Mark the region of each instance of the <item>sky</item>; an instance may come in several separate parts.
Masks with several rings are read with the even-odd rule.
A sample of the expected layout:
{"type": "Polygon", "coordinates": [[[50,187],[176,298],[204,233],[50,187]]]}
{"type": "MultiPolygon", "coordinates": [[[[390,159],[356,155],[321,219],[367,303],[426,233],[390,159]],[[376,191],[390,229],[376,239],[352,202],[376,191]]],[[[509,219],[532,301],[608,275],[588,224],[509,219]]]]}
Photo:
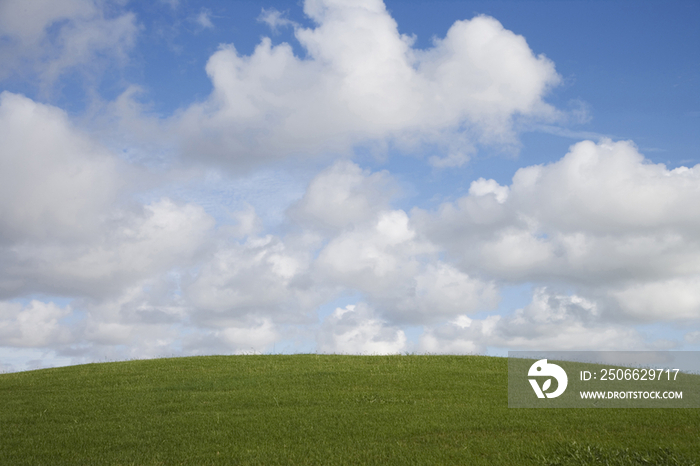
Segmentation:
{"type": "Polygon", "coordinates": [[[93,362],[194,355],[270,353],[410,354],[484,354],[503,357],[510,350],[700,350],[700,4],[696,1],[436,1],[326,0],[285,1],[109,0],[0,0],[0,373],[93,362]]]}

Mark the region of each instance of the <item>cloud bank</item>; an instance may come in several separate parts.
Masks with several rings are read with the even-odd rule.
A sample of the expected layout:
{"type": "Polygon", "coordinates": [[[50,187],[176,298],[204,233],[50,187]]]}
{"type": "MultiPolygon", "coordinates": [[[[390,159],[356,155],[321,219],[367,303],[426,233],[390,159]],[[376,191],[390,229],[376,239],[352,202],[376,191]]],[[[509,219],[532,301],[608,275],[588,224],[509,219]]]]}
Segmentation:
{"type": "MultiPolygon", "coordinates": [[[[232,44],[221,45],[205,66],[213,87],[211,95],[168,116],[147,115],[133,99],[134,87],[106,106],[108,117],[129,116],[118,129],[142,156],[136,162],[114,148],[114,133],[83,124],[56,106],[9,91],[0,93],[0,343],[4,351],[36,351],[72,362],[188,354],[267,352],[278,345],[324,352],[381,354],[401,352],[462,353],[488,352],[490,348],[551,349],[661,349],[697,343],[700,308],[700,165],[672,169],[648,161],[632,141],[580,141],[549,163],[518,168],[508,184],[479,176],[460,195],[433,207],[396,207],[403,181],[388,170],[362,168],[354,149],[373,145],[398,157],[419,153],[426,170],[462,167],[480,147],[511,148],[519,145],[517,127],[524,121],[553,121],[563,114],[544,100],[560,79],[551,60],[532,51],[525,40],[486,15],[457,22],[428,49],[417,49],[379,1],[306,0],[304,10],[314,26],[305,28],[268,9],[262,14],[271,27],[290,26],[305,55],[295,55],[291,45],[264,38],[251,55],[240,55],[232,44]],[[291,160],[307,160],[299,194],[283,183],[271,184],[279,219],[271,224],[264,203],[238,205],[228,199],[257,183],[257,170],[284,171],[291,160]],[[688,326],[683,342],[643,334],[641,324],[688,326]],[[530,287],[529,303],[501,309],[507,287],[530,287]],[[231,185],[220,194],[209,181],[231,185]]],[[[139,27],[134,13],[107,14],[104,2],[73,1],[40,3],[25,10],[12,1],[0,4],[5,74],[31,72],[48,85],[96,56],[127,57],[139,27]]],[[[209,10],[201,10],[203,28],[211,25],[209,10]]]]}

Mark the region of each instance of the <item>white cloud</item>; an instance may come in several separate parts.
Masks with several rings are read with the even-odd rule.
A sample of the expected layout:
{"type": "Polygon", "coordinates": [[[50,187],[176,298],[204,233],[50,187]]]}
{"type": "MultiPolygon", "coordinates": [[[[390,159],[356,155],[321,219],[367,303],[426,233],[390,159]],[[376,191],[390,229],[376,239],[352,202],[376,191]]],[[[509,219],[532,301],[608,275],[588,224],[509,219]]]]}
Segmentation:
{"type": "Polygon", "coordinates": [[[378,318],[372,309],[362,302],[356,305],[349,305],[344,308],[338,308],[324,320],[322,327],[317,336],[318,351],[323,353],[356,354],[393,354],[400,353],[405,350],[407,339],[405,333],[397,327],[390,325],[378,318]]]}
{"type": "Polygon", "coordinates": [[[493,282],[488,282],[469,276],[451,265],[438,261],[432,264],[428,264],[422,272],[415,277],[415,295],[406,295],[402,307],[407,311],[414,308],[423,316],[424,321],[434,321],[440,319],[450,318],[456,315],[484,310],[490,310],[496,307],[499,301],[498,289],[493,282]]]}
{"type": "Polygon", "coordinates": [[[698,273],[700,269],[692,264],[691,257],[697,255],[697,229],[700,225],[700,182],[700,167],[669,170],[661,164],[655,165],[647,162],[631,143],[604,141],[598,145],[587,141],[575,145],[563,159],[545,167],[530,167],[519,170],[514,177],[511,193],[518,210],[526,212],[537,223],[540,230],[554,239],[573,269],[575,267],[586,274],[592,268],[615,268],[619,279],[698,273]]]}
{"type": "Polygon", "coordinates": [[[218,248],[212,258],[204,263],[194,280],[184,287],[186,299],[196,311],[192,317],[193,321],[202,326],[227,326],[251,316],[264,317],[274,316],[277,322],[308,322],[310,314],[329,296],[322,283],[313,283],[309,275],[311,253],[315,245],[314,238],[289,238],[284,242],[270,234],[262,237],[249,236],[243,244],[235,243],[218,248]]]}
{"type": "MultiPolygon", "coordinates": [[[[232,352],[240,354],[260,353],[266,350],[279,338],[279,334],[270,319],[262,319],[247,323],[239,327],[228,327],[212,332],[210,337],[216,342],[218,342],[226,352],[232,352]]],[[[194,349],[201,351],[209,345],[204,345],[198,344],[194,349]]]]}
{"type": "MultiPolygon", "coordinates": [[[[31,292],[59,293],[82,297],[66,308],[38,302],[29,307],[10,305],[1,324],[6,336],[33,319],[44,321],[40,344],[76,362],[94,358],[114,359],[182,354],[201,354],[269,351],[272,344],[299,332],[311,332],[319,306],[346,293],[360,293],[363,303],[337,310],[321,323],[317,336],[318,351],[346,353],[395,353],[410,349],[434,353],[480,353],[491,347],[531,349],[644,349],[670,343],[648,341],[623,320],[651,321],[698,318],[697,276],[691,259],[668,267],[677,257],[656,243],[663,237],[670,247],[676,234],[688,239],[692,231],[672,214],[677,207],[671,202],[655,224],[637,222],[632,214],[623,219],[596,210],[599,220],[592,225],[554,218],[548,210],[568,208],[543,195],[552,171],[575,186],[584,174],[611,195],[620,184],[600,182],[608,164],[621,165],[633,173],[650,173],[630,177],[626,190],[663,183],[666,178],[694,176],[692,169],[671,171],[645,163],[641,157],[630,158],[629,143],[574,146],[569,156],[551,165],[520,170],[509,187],[491,180],[479,179],[472,183],[468,195],[429,213],[415,208],[410,214],[390,206],[396,184],[387,172],[373,173],[345,160],[333,164],[311,180],[305,193],[288,210],[287,234],[266,234],[252,205],[235,214],[237,225],[214,230],[214,221],[196,204],[179,204],[167,199],[125,209],[109,198],[98,205],[106,214],[94,222],[93,233],[77,242],[71,237],[36,236],[7,248],[0,276],[5,294],[12,297],[31,292]],[[512,314],[475,318],[474,313],[494,309],[499,300],[497,284],[507,279],[552,284],[566,279],[577,291],[572,294],[557,293],[543,287],[536,290],[530,304],[512,314]],[[644,251],[654,260],[621,278],[596,282],[596,273],[613,266],[606,261],[634,260],[635,251],[644,251]],[[602,168],[593,163],[586,172],[564,167],[581,167],[580,157],[590,160],[590,148],[623,161],[605,160],[602,168]],[[426,329],[416,347],[407,341],[405,325],[422,325],[426,329]],[[59,320],[69,317],[77,322],[65,327],[59,320]]],[[[52,151],[89,158],[96,154],[110,161],[110,153],[86,142],[85,153],[65,151],[66,141],[88,141],[65,122],[65,116],[46,107],[19,99],[18,111],[28,108],[58,129],[52,151]]],[[[673,202],[690,202],[694,187],[679,181],[661,191],[673,202]]],[[[573,199],[571,209],[584,209],[586,199],[573,199]]],[[[21,341],[2,338],[2,346],[25,345],[21,341]]]]}
{"type": "Polygon", "coordinates": [[[394,323],[402,322],[423,323],[458,314],[493,308],[499,299],[494,285],[470,276],[437,258],[438,248],[417,234],[408,215],[404,211],[390,209],[388,203],[391,183],[386,174],[362,173],[356,165],[344,162],[336,164],[313,179],[305,195],[292,212],[308,224],[334,227],[325,245],[319,253],[313,269],[316,280],[328,282],[333,285],[365,293],[370,305],[394,323]]]}
{"type": "MultiPolygon", "coordinates": [[[[400,209],[393,205],[399,185],[387,171],[371,172],[348,160],[354,147],[422,153],[433,168],[462,167],[484,144],[507,150],[518,147],[517,129],[532,128],[572,137],[573,132],[547,125],[566,122],[566,115],[544,102],[548,90],[560,81],[551,61],[531,51],[526,41],[486,15],[455,23],[426,50],[416,49],[379,0],[306,0],[303,9],[314,25],[306,29],[275,10],[263,10],[259,19],[273,29],[291,26],[303,53],[265,37],[247,57],[229,43],[209,57],[206,69],[214,87],[211,96],[166,118],[149,114],[137,86],[129,86],[118,98],[83,116],[97,133],[90,135],[75,126],[64,111],[6,91],[0,95],[0,300],[0,347],[48,352],[77,361],[172,355],[268,351],[276,342],[316,331],[318,351],[348,353],[394,353],[414,348],[405,335],[406,325],[425,327],[417,349],[430,352],[471,353],[494,347],[533,349],[641,349],[670,343],[647,341],[632,324],[669,321],[695,324],[700,316],[700,166],[672,169],[648,162],[631,142],[581,141],[556,163],[520,168],[508,186],[483,177],[470,182],[468,194],[433,211],[400,209]],[[510,314],[476,317],[497,307],[501,284],[536,285],[531,303],[510,314]],[[309,168],[276,163],[289,156],[324,158],[329,165],[301,189],[309,168]],[[359,296],[357,305],[339,308],[319,324],[315,315],[321,306],[346,295],[359,296]],[[205,169],[175,166],[172,156],[180,150],[205,169]],[[238,177],[243,169],[272,163],[272,169],[238,177]]],[[[95,86],[102,70],[127,63],[140,28],[123,0],[0,1],[0,79],[18,76],[49,91],[77,72],[95,86]]],[[[202,28],[214,28],[211,11],[203,7],[188,18],[202,28]]],[[[567,116],[585,121],[588,112],[581,105],[567,116]]],[[[697,344],[699,332],[687,331],[686,344],[697,344]]],[[[178,0],[161,0],[162,8],[178,8],[178,0]]]]}
{"type": "Polygon", "coordinates": [[[365,293],[368,302],[392,322],[419,324],[431,322],[457,314],[474,312],[492,308],[498,303],[498,294],[493,284],[472,277],[437,259],[436,248],[431,244],[416,238],[404,211],[390,211],[383,214],[377,222],[364,228],[346,232],[332,239],[320,253],[315,266],[318,273],[336,285],[365,293]]]}
{"type": "Polygon", "coordinates": [[[166,199],[145,206],[140,213],[125,212],[104,222],[95,236],[81,243],[64,243],[51,241],[18,245],[12,248],[11,260],[6,261],[0,269],[0,290],[11,294],[38,292],[45,292],[62,295],[99,296],[109,295],[145,278],[167,272],[171,267],[187,267],[205,244],[214,222],[199,206],[189,205],[179,206],[166,199]]]}
{"type": "Polygon", "coordinates": [[[4,141],[0,149],[0,242],[53,238],[84,238],[94,233],[105,206],[116,201],[126,167],[93,141],[73,128],[65,114],[56,108],[39,104],[25,97],[4,91],[0,96],[0,140],[4,141]]]}
{"type": "Polygon", "coordinates": [[[215,222],[198,205],[177,204],[165,198],[142,206],[130,199],[133,187],[121,180],[125,177],[132,182],[140,175],[99,144],[73,127],[64,113],[53,107],[36,103],[24,97],[5,92],[0,97],[0,138],[4,142],[0,150],[0,255],[4,256],[0,268],[0,293],[6,296],[20,296],[24,293],[41,292],[50,294],[99,296],[117,291],[130,284],[175,266],[186,266],[205,244],[215,222]]]}
{"type": "Polygon", "coordinates": [[[397,278],[397,274],[413,277],[418,268],[418,262],[411,257],[417,254],[433,252],[429,244],[419,244],[414,241],[415,233],[408,224],[408,218],[404,211],[387,211],[368,226],[345,232],[331,240],[321,252],[318,261],[324,273],[337,278],[341,281],[349,281],[364,289],[380,288],[385,289],[387,284],[381,281],[392,281],[397,278]]]}
{"type": "Polygon", "coordinates": [[[22,42],[38,46],[46,33],[46,28],[57,21],[73,18],[81,18],[93,15],[95,11],[95,6],[93,2],[81,0],[43,1],[24,2],[20,0],[5,0],[0,6],[0,25],[3,34],[8,36],[17,38],[22,42]]]}
{"type": "Polygon", "coordinates": [[[197,16],[193,18],[193,21],[202,28],[207,29],[215,28],[211,20],[211,11],[205,8],[200,11],[200,12],[197,16]]]}
{"type": "Polygon", "coordinates": [[[634,317],[649,321],[656,321],[670,319],[683,320],[687,319],[700,320],[700,274],[689,278],[678,278],[660,281],[638,283],[615,289],[610,293],[622,311],[634,317]]]}
{"type": "Polygon", "coordinates": [[[260,233],[263,228],[262,222],[252,205],[245,203],[244,209],[231,213],[231,217],[236,221],[236,225],[228,228],[227,232],[235,238],[242,238],[260,233]]]}
{"type": "Polygon", "coordinates": [[[651,345],[635,330],[627,326],[611,324],[600,318],[601,313],[596,303],[576,295],[566,295],[550,292],[545,288],[538,288],[533,295],[532,302],[525,307],[505,317],[496,315],[473,320],[463,316],[441,325],[430,328],[420,337],[419,348],[423,351],[437,353],[485,353],[487,345],[512,349],[563,350],[615,350],[648,349],[651,345]]]}
{"type": "Polygon", "coordinates": [[[34,0],[30,2],[19,0],[6,0],[0,3],[0,36],[4,39],[0,46],[0,55],[4,65],[0,70],[0,79],[14,72],[24,73],[28,71],[36,74],[43,87],[50,86],[59,78],[70,70],[78,70],[84,73],[108,64],[100,58],[106,54],[110,59],[125,62],[129,51],[133,47],[138,30],[135,14],[129,13],[113,16],[106,15],[108,2],[97,2],[93,0],[34,0]]]}
{"type": "Polygon", "coordinates": [[[495,279],[517,282],[566,283],[606,301],[607,305],[621,309],[625,315],[638,319],[697,319],[700,314],[695,288],[700,272],[700,167],[668,169],[663,164],[651,164],[640,154],[632,143],[604,140],[599,143],[584,141],[573,146],[565,157],[553,163],[522,168],[517,171],[510,187],[500,186],[493,180],[476,180],[471,186],[469,195],[429,213],[418,209],[412,212],[412,223],[435,244],[446,249],[467,273],[480,273],[495,279]],[[673,295],[664,302],[663,295],[673,295]]]}
{"type": "Polygon", "coordinates": [[[314,177],[303,196],[289,211],[290,216],[299,223],[307,227],[335,232],[376,219],[380,212],[388,210],[391,196],[397,190],[387,172],[369,173],[350,161],[338,161],[314,177]]]}
{"type": "Polygon", "coordinates": [[[293,26],[298,26],[297,24],[290,20],[284,17],[284,13],[272,8],[269,9],[263,8],[258,20],[265,23],[270,27],[273,32],[277,32],[280,27],[293,26]]]}
{"type": "Polygon", "coordinates": [[[520,116],[551,119],[558,113],[542,100],[548,89],[560,80],[551,61],[542,56],[535,56],[523,38],[505,29],[493,18],[480,16],[468,21],[458,21],[449,30],[446,37],[427,50],[412,49],[412,39],[398,34],[397,25],[380,0],[361,2],[306,1],[304,11],[318,26],[308,29],[296,27],[294,35],[309,56],[303,59],[295,56],[289,44],[274,45],[265,37],[250,56],[241,56],[232,45],[225,45],[209,59],[206,69],[215,89],[206,101],[192,106],[174,120],[188,154],[226,165],[243,166],[293,154],[306,156],[328,151],[347,151],[354,143],[391,140],[405,149],[414,149],[428,143],[437,144],[450,153],[447,159],[432,158],[435,166],[457,166],[465,163],[475,144],[513,145],[515,141],[512,119],[520,116]]]}
{"type": "Polygon", "coordinates": [[[186,269],[197,262],[213,233],[214,221],[198,205],[177,203],[165,198],[141,204],[133,197],[140,172],[121,161],[110,151],[72,125],[63,111],[5,91],[0,97],[0,205],[0,293],[5,298],[21,298],[35,293],[73,300],[69,308],[36,300],[25,306],[5,301],[0,306],[0,347],[41,347],[73,362],[171,355],[179,336],[178,327],[186,316],[182,303],[176,303],[177,286],[164,286],[173,270],[186,269]]]}
{"type": "Polygon", "coordinates": [[[500,186],[494,179],[487,180],[483,178],[479,178],[478,180],[472,182],[469,189],[469,194],[476,197],[486,196],[490,194],[494,196],[496,200],[499,204],[503,204],[508,197],[509,191],[508,187],[500,186]]]}
{"type": "Polygon", "coordinates": [[[72,341],[72,329],[67,325],[60,323],[61,319],[71,314],[72,310],[68,307],[62,308],[51,302],[46,303],[33,299],[28,305],[24,306],[20,303],[0,302],[0,341],[3,347],[47,347],[64,344],[72,341]]]}
{"type": "Polygon", "coordinates": [[[682,231],[696,228],[700,222],[700,207],[696,201],[700,195],[700,167],[693,168],[681,167],[670,171],[662,164],[653,164],[646,160],[631,142],[604,140],[597,144],[590,141],[577,143],[564,158],[555,163],[544,166],[534,166],[521,169],[514,175],[511,190],[520,207],[532,210],[539,220],[560,229],[564,232],[586,230],[603,234],[619,231],[644,233],[669,227],[682,231]]]}
{"type": "MultiPolygon", "coordinates": [[[[438,259],[436,247],[416,235],[406,212],[390,209],[388,201],[394,184],[387,174],[362,171],[355,163],[339,162],[320,173],[311,181],[305,194],[289,211],[295,233],[283,237],[271,235],[242,235],[234,228],[237,240],[219,244],[210,259],[204,261],[192,281],[183,287],[184,297],[196,311],[191,320],[203,326],[227,325],[252,316],[273,318],[276,323],[306,322],[319,305],[343,292],[360,292],[384,319],[394,324],[434,322],[446,317],[494,307],[499,300],[495,285],[470,276],[438,259]]],[[[254,217],[252,207],[245,216],[254,217]]]]}

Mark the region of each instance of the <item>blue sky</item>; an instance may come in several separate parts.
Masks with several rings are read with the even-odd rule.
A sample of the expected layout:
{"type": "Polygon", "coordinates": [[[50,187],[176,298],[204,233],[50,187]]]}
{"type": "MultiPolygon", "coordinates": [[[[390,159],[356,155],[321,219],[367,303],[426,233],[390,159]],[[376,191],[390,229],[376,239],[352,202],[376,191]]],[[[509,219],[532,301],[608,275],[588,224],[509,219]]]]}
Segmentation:
{"type": "Polygon", "coordinates": [[[84,362],[179,355],[287,352],[504,354],[507,350],[700,349],[700,130],[700,5],[693,1],[525,1],[457,2],[309,0],[302,2],[44,0],[0,2],[0,222],[0,370],[8,371],[84,362]]]}

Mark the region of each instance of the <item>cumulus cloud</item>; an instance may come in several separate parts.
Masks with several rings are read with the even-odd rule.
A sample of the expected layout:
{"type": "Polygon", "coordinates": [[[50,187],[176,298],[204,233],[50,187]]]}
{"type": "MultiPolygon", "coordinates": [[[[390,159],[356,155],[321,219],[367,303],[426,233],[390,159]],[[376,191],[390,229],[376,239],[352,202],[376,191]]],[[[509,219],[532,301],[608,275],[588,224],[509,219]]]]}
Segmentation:
{"type": "Polygon", "coordinates": [[[72,329],[67,325],[60,323],[61,319],[71,314],[70,307],[61,307],[51,302],[45,303],[38,300],[33,300],[27,305],[10,302],[0,302],[0,340],[2,346],[17,347],[49,347],[68,343],[73,340],[72,329]]]}
{"type": "Polygon", "coordinates": [[[509,187],[501,186],[494,180],[487,180],[483,178],[479,178],[479,179],[471,183],[469,190],[469,194],[475,197],[481,197],[492,194],[498,203],[503,204],[507,199],[509,192],[509,187]]]}
{"type": "Polygon", "coordinates": [[[163,285],[173,271],[191,266],[206,247],[215,222],[200,207],[163,198],[143,203],[136,200],[139,172],[71,123],[65,113],[52,106],[41,104],[19,95],[4,92],[0,97],[0,206],[0,293],[7,301],[0,302],[0,347],[40,348],[79,362],[89,360],[171,355],[185,316],[182,303],[176,302],[177,286],[163,285]],[[63,300],[72,300],[70,306],[59,306],[48,300],[33,299],[27,306],[10,300],[34,295],[55,296],[63,300]]]}
{"type": "Polygon", "coordinates": [[[666,320],[670,317],[674,319],[685,320],[700,320],[700,274],[695,276],[647,282],[642,282],[614,289],[610,293],[622,311],[631,316],[650,321],[666,320]]]}
{"type": "Polygon", "coordinates": [[[436,248],[431,244],[416,238],[404,211],[390,211],[381,216],[376,223],[357,230],[345,232],[332,240],[320,253],[316,265],[318,271],[332,283],[365,293],[369,301],[394,322],[418,324],[430,322],[461,313],[469,313],[494,308],[498,301],[498,294],[494,285],[470,276],[436,258],[436,248]]]}
{"type": "Polygon", "coordinates": [[[196,273],[182,284],[182,296],[191,308],[190,321],[204,328],[236,326],[250,318],[270,318],[277,324],[310,324],[318,306],[345,293],[361,293],[377,315],[394,325],[433,323],[456,316],[494,308],[500,299],[495,283],[471,276],[439,258],[439,249],[417,234],[406,211],[391,209],[390,200],[395,184],[385,172],[371,173],[350,162],[339,161],[324,170],[311,180],[304,195],[287,210],[290,223],[287,235],[258,235],[253,228],[258,219],[252,206],[241,213],[241,224],[221,231],[232,235],[212,246],[211,255],[202,256],[196,273]]]}
{"type": "Polygon", "coordinates": [[[186,318],[186,309],[173,296],[170,284],[159,278],[151,278],[123,288],[120,293],[106,298],[82,298],[74,301],[76,309],[80,310],[74,318],[73,328],[77,330],[72,341],[58,349],[59,354],[69,356],[78,361],[98,357],[106,359],[117,359],[162,356],[172,353],[180,337],[180,329],[186,318]]]}
{"type": "MultiPolygon", "coordinates": [[[[430,162],[437,166],[457,166],[465,163],[476,144],[511,145],[515,143],[513,120],[520,117],[550,119],[558,113],[542,100],[548,89],[560,81],[552,62],[542,55],[533,55],[524,38],[505,29],[493,18],[482,16],[454,23],[444,39],[436,40],[432,49],[414,50],[411,38],[399,34],[396,23],[380,0],[357,2],[308,0],[303,10],[317,25],[312,28],[295,27],[295,37],[308,55],[304,58],[295,56],[289,43],[275,45],[265,37],[250,56],[240,55],[232,44],[225,45],[209,58],[206,69],[215,89],[208,99],[187,109],[174,120],[186,151],[193,156],[228,165],[241,166],[291,155],[319,154],[324,151],[347,151],[353,144],[389,140],[406,150],[436,143],[446,155],[435,155],[430,162]]],[[[282,17],[269,12],[262,18],[277,26],[282,17]]]]}
{"type": "Polygon", "coordinates": [[[590,141],[583,141],[573,146],[568,154],[557,162],[546,166],[532,166],[518,170],[513,179],[512,194],[527,203],[526,207],[537,205],[533,210],[540,220],[567,232],[585,229],[601,234],[633,230],[640,233],[671,227],[681,231],[698,227],[700,208],[696,201],[700,195],[699,168],[680,167],[669,171],[664,164],[653,164],[646,160],[632,142],[604,140],[597,144],[590,141]]]}
{"type": "MultiPolygon", "coordinates": [[[[389,173],[364,170],[350,161],[338,161],[316,175],[300,198],[287,209],[286,233],[267,235],[252,205],[234,214],[238,224],[216,229],[214,220],[199,205],[177,203],[166,198],[124,208],[109,194],[92,208],[107,213],[92,220],[92,234],[84,237],[73,231],[29,235],[37,229],[25,226],[26,239],[6,235],[0,281],[7,298],[34,293],[60,294],[79,297],[68,308],[37,300],[29,305],[4,303],[1,323],[2,347],[50,347],[65,357],[114,359],[182,354],[262,352],[298,331],[312,332],[319,306],[350,292],[361,296],[361,303],[337,309],[320,323],[317,333],[317,349],[322,352],[382,354],[414,350],[436,353],[481,353],[492,347],[531,349],[641,349],[669,347],[670,342],[650,341],[628,324],[632,321],[698,320],[698,275],[695,268],[693,220],[677,215],[685,202],[691,212],[695,201],[695,168],[670,170],[647,162],[628,141],[575,144],[564,158],[551,164],[520,169],[508,187],[482,178],[472,182],[467,196],[428,212],[417,208],[409,212],[391,207],[396,185],[389,173]],[[530,304],[510,314],[474,317],[476,313],[496,309],[500,283],[539,283],[530,304]],[[623,209],[626,203],[616,197],[642,188],[665,196],[667,209],[653,211],[655,222],[623,209]],[[424,332],[415,346],[406,339],[406,325],[423,326],[424,332]],[[570,184],[580,197],[557,198],[563,183],[570,184]],[[625,182],[607,173],[611,166],[625,168],[625,182]],[[23,329],[31,324],[44,329],[30,338],[23,329]],[[638,254],[646,254],[644,266],[634,266],[638,254]],[[555,292],[561,282],[574,292],[555,292]]],[[[57,134],[49,151],[34,150],[39,161],[64,153],[66,167],[78,159],[89,169],[94,158],[110,166],[113,155],[75,131],[55,109],[8,94],[19,115],[26,110],[57,134]]],[[[110,187],[110,174],[88,169],[87,179],[106,177],[101,184],[110,187]]],[[[33,163],[31,175],[40,176],[42,163],[33,163]]],[[[17,137],[19,150],[32,144],[17,137]]],[[[43,222],[58,222],[50,216],[39,216],[43,222]]],[[[687,344],[697,339],[689,332],[687,344]]]]}
{"type": "Polygon", "coordinates": [[[567,295],[551,292],[544,287],[534,290],[532,303],[508,316],[493,315],[482,319],[471,319],[466,316],[461,316],[444,324],[430,328],[420,337],[419,348],[423,351],[434,353],[484,353],[487,346],[494,346],[515,349],[560,350],[643,350],[651,347],[635,329],[621,325],[612,325],[600,318],[601,311],[596,303],[576,295],[567,295]]]}
{"type": "Polygon", "coordinates": [[[192,204],[178,204],[166,198],[142,204],[129,200],[135,189],[121,178],[135,179],[136,172],[99,144],[73,127],[64,113],[54,107],[40,104],[21,96],[5,92],[0,97],[0,137],[5,141],[0,151],[0,254],[3,258],[0,268],[0,293],[10,297],[36,292],[63,295],[99,296],[119,291],[125,286],[178,265],[184,266],[204,244],[215,222],[200,207],[192,204]]]}
{"type": "Polygon", "coordinates": [[[0,56],[4,65],[0,68],[0,78],[4,78],[13,73],[35,73],[43,87],[51,85],[64,74],[72,70],[94,70],[96,66],[106,66],[105,56],[123,63],[128,59],[128,53],[135,43],[138,28],[134,13],[125,13],[112,16],[107,14],[109,2],[99,2],[92,0],[38,0],[30,2],[19,0],[7,0],[0,3],[0,56]]]}
{"type": "Polygon", "coordinates": [[[315,177],[300,201],[290,209],[291,215],[301,224],[324,232],[326,240],[314,263],[312,272],[315,281],[364,293],[370,304],[394,323],[422,323],[461,313],[469,313],[494,307],[499,298],[494,285],[463,273],[438,258],[439,249],[416,233],[407,212],[389,207],[394,184],[386,173],[363,172],[356,164],[342,161],[336,163],[315,177]]]}
{"type": "Polygon", "coordinates": [[[312,283],[309,274],[314,238],[290,238],[285,242],[271,235],[261,237],[251,236],[241,243],[236,242],[218,249],[208,261],[204,262],[195,279],[183,287],[187,300],[196,310],[191,319],[199,325],[212,327],[232,325],[251,316],[260,318],[274,316],[277,323],[309,322],[309,315],[329,296],[322,283],[312,283]]]}
{"type": "MultiPolygon", "coordinates": [[[[77,127],[63,111],[10,92],[0,96],[0,348],[48,350],[75,362],[184,354],[264,352],[277,342],[315,334],[320,352],[382,354],[414,350],[437,353],[476,353],[492,347],[528,349],[641,349],[669,347],[668,341],[650,341],[632,327],[636,323],[671,321],[695,324],[700,314],[700,166],[672,169],[647,161],[632,142],[604,140],[575,143],[559,161],[519,169],[508,184],[481,177],[472,181],[466,195],[432,210],[396,208],[399,184],[388,171],[368,171],[350,159],[355,147],[420,153],[433,168],[462,167],[484,144],[501,150],[517,147],[517,127],[564,133],[546,125],[568,118],[543,100],[560,79],[551,60],[532,51],[525,40],[486,15],[455,22],[443,36],[421,51],[405,36],[380,0],[306,0],[303,11],[314,25],[306,28],[275,10],[264,10],[258,19],[273,28],[291,27],[303,54],[295,54],[291,45],[264,38],[250,55],[242,55],[233,44],[221,45],[205,66],[214,89],[208,97],[167,117],[148,115],[137,85],[96,111],[101,117],[90,123],[116,150],[77,127]],[[296,171],[281,183],[279,161],[290,156],[340,158],[315,175],[303,191],[296,171]],[[502,284],[532,284],[532,302],[511,313],[493,314],[502,284]],[[346,295],[358,296],[357,304],[339,308],[319,322],[317,314],[322,306],[346,295]],[[201,171],[173,165],[169,155],[179,151],[208,167],[201,171]],[[156,164],[165,183],[139,183],[156,164]],[[406,338],[406,326],[424,327],[416,346],[406,338]],[[242,169],[272,164],[276,168],[245,178],[242,169]]],[[[0,1],[0,77],[25,76],[48,89],[73,72],[95,75],[105,67],[126,63],[139,29],[135,15],[124,11],[126,2],[75,0],[20,2],[0,1]]],[[[187,18],[202,28],[213,28],[211,11],[202,8],[187,18]]],[[[698,344],[698,332],[687,331],[685,344],[698,344]]],[[[160,0],[178,11],[177,0],[160,0]]]]}
{"type": "Polygon", "coordinates": [[[636,319],[697,319],[700,315],[695,285],[700,275],[699,211],[700,201],[700,167],[668,169],[662,164],[652,164],[645,159],[631,142],[603,140],[599,143],[585,141],[572,146],[569,153],[560,160],[549,164],[526,167],[517,171],[510,186],[500,186],[493,180],[478,180],[473,183],[467,196],[429,213],[418,209],[412,213],[414,225],[436,244],[446,248],[467,272],[478,271],[494,279],[514,282],[567,283],[607,301],[608,306],[636,319]]]}
{"type": "Polygon", "coordinates": [[[4,91],[0,96],[0,139],[4,142],[0,148],[0,242],[12,242],[29,239],[64,238],[83,238],[94,233],[105,205],[115,202],[124,182],[122,176],[127,168],[99,145],[73,128],[64,112],[54,107],[39,104],[25,97],[4,91]]]}
{"type": "Polygon", "coordinates": [[[215,233],[215,221],[198,204],[177,202],[163,197],[140,203],[137,186],[122,182],[122,177],[132,180],[139,174],[102,145],[73,126],[63,111],[6,91],[0,99],[0,134],[5,143],[0,150],[0,213],[0,294],[9,299],[35,294],[73,298],[70,308],[36,300],[26,306],[4,301],[0,321],[0,347],[40,347],[79,363],[87,360],[161,356],[186,351],[261,351],[278,337],[277,322],[307,320],[323,299],[322,286],[311,286],[306,277],[315,236],[302,234],[296,239],[287,237],[284,243],[271,236],[258,236],[261,224],[252,207],[235,214],[238,224],[215,233]],[[183,336],[184,325],[188,327],[187,337],[183,336]]]}
{"type": "Polygon", "coordinates": [[[349,305],[344,308],[338,308],[329,316],[325,320],[317,336],[318,351],[323,353],[374,354],[396,354],[405,350],[407,339],[405,333],[400,328],[388,324],[376,315],[372,309],[364,303],[349,305]]]}
{"type": "Polygon", "coordinates": [[[261,353],[268,350],[271,345],[281,336],[270,318],[265,318],[242,323],[238,326],[228,326],[209,333],[202,333],[199,341],[192,339],[186,342],[186,346],[196,353],[210,353],[212,349],[222,352],[240,354],[261,353]]]}
{"type": "MultiPolygon", "coordinates": [[[[457,315],[493,308],[499,300],[495,284],[471,277],[439,259],[435,247],[415,234],[405,211],[391,209],[388,203],[394,184],[386,173],[363,171],[353,163],[340,161],[318,174],[310,183],[303,197],[288,210],[294,228],[286,236],[256,235],[252,229],[241,235],[238,226],[229,231],[235,234],[214,247],[211,254],[203,260],[192,278],[183,282],[182,297],[189,307],[189,322],[202,328],[241,327],[242,323],[257,319],[269,319],[277,325],[312,323],[314,313],[320,305],[344,293],[362,293],[378,318],[393,325],[434,322],[457,315]]],[[[251,207],[241,214],[248,224],[256,224],[255,210],[251,207]]]]}
{"type": "Polygon", "coordinates": [[[62,295],[104,296],[117,292],[132,283],[137,282],[154,274],[166,272],[172,267],[187,267],[195,256],[204,246],[214,224],[213,219],[206,214],[201,207],[190,204],[179,206],[166,198],[145,206],[138,212],[120,212],[105,221],[95,236],[88,241],[81,243],[59,243],[53,242],[22,244],[12,248],[12,260],[0,269],[0,291],[16,293],[47,292],[62,295]]]}
{"type": "Polygon", "coordinates": [[[302,198],[289,209],[289,214],[293,220],[305,227],[336,232],[376,219],[380,212],[389,210],[392,194],[396,192],[396,186],[387,172],[372,173],[349,161],[338,161],[314,177],[307,188],[302,198]]]}

